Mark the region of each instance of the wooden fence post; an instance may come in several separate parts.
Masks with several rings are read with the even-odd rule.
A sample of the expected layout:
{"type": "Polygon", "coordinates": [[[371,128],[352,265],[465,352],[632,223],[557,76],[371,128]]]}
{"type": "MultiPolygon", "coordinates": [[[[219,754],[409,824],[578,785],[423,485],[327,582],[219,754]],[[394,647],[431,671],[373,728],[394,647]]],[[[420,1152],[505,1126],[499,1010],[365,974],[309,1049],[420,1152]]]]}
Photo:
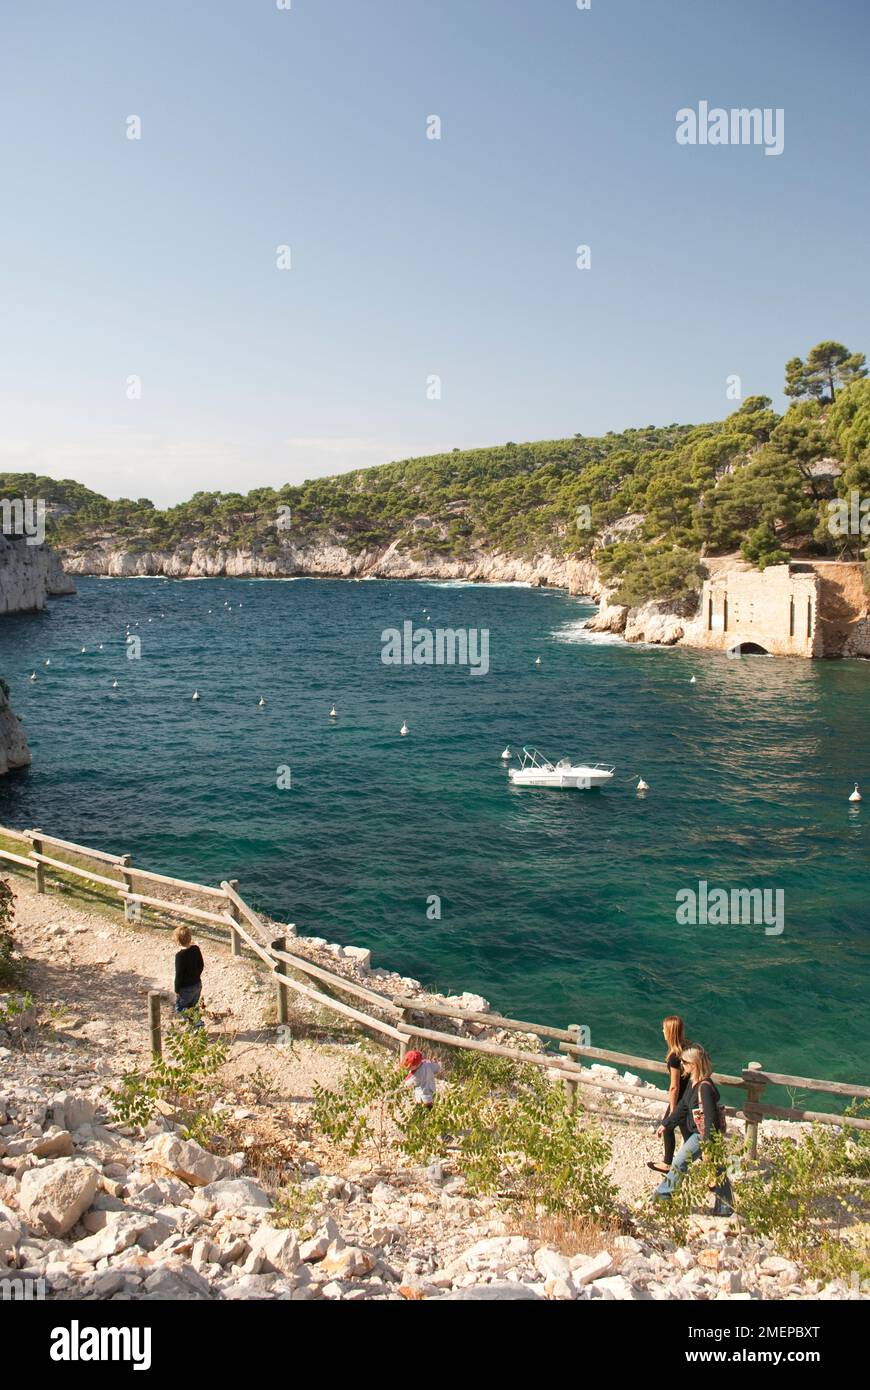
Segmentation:
{"type": "MultiPolygon", "coordinates": [[[[574,1078],[565,1077],[562,1084],[572,1112],[576,1111],[578,1083],[574,1078]]],[[[567,1031],[574,1035],[578,1047],[581,1039],[581,1025],[568,1025],[567,1031]]],[[[575,1063],[580,1064],[579,1056],[570,1057],[569,1053],[570,1060],[575,1063]]]]}
{"type": "MultiPolygon", "coordinates": [[[[231,953],[233,957],[241,957],[242,953],[242,947],[241,938],[238,932],[234,929],[230,928],[231,953]]],[[[236,920],[240,920],[240,914],[237,905],[230,899],[229,908],[229,915],[236,920]]],[[[234,891],[238,892],[239,881],[235,879],[228,879],[228,884],[234,891]]]]}
{"type": "Polygon", "coordinates": [[[757,1160],[759,1127],[762,1117],[758,1108],[766,1083],[753,1074],[762,1071],[762,1064],[758,1062],[750,1062],[742,1073],[747,1093],[743,1109],[746,1120],[746,1131],[749,1142],[751,1160],[757,1160]]]}
{"type": "MultiPolygon", "coordinates": [[[[44,865],[37,861],[35,864],[35,877],[36,891],[41,894],[45,892],[45,869],[44,865]]],[[[38,854],[43,854],[43,842],[41,838],[35,838],[41,835],[41,830],[33,830],[30,834],[32,852],[38,854]]]]}
{"type": "MultiPolygon", "coordinates": [[[[288,988],[278,980],[277,985],[277,1012],[279,1025],[287,1025],[289,1018],[289,1011],[288,1007],[289,993],[288,988]]],[[[274,940],[271,944],[272,951],[286,951],[286,940],[283,936],[274,940]]],[[[285,976],[288,972],[286,963],[280,959],[276,961],[275,967],[277,974],[285,976]]]]}
{"type": "MultiPolygon", "coordinates": [[[[399,1040],[398,1047],[398,1052],[399,1060],[402,1061],[407,1051],[412,1050],[413,1046],[411,1036],[408,1035],[399,1040]]],[[[399,1029],[410,1022],[409,1011],[406,1007],[401,1007],[401,1013],[396,1025],[399,1029]]]]}
{"type": "Polygon", "coordinates": [[[161,1003],[161,991],[148,991],[148,1006],[151,1047],[152,1054],[158,1058],[162,1057],[161,1003]]]}
{"type": "MultiPolygon", "coordinates": [[[[128,869],[132,857],[128,854],[121,857],[118,867],[123,879],[126,892],[133,893],[133,878],[128,869]]],[[[126,897],[123,903],[125,922],[137,922],[141,920],[141,910],[138,904],[131,903],[126,897]]]]}

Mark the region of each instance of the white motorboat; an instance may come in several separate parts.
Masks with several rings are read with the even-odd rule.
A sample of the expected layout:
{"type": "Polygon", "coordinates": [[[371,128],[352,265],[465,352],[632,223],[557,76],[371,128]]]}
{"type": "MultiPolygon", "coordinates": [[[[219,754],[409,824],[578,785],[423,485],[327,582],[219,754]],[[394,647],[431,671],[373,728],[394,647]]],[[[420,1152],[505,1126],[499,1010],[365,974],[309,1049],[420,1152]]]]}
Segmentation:
{"type": "Polygon", "coordinates": [[[615,767],[602,764],[588,765],[573,764],[567,757],[554,764],[535,748],[523,747],[521,766],[517,769],[509,769],[509,780],[515,786],[550,787],[560,789],[591,789],[606,785],[614,776],[615,767]]]}

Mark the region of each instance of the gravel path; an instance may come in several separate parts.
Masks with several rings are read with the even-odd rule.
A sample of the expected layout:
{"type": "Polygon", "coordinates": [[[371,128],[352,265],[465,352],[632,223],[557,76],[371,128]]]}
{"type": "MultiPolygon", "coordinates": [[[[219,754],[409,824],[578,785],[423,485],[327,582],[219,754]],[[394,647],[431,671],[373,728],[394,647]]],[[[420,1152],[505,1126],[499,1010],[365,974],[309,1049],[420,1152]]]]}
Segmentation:
{"type": "MultiPolygon", "coordinates": [[[[57,1027],[63,1034],[95,1042],[115,1073],[147,1064],[149,1053],[147,993],[156,989],[163,993],[163,1029],[171,1024],[174,1009],[173,976],[175,944],[170,928],[124,922],[123,916],[87,907],[55,891],[39,896],[31,884],[16,880],[18,940],[28,960],[28,985],[43,1008],[55,1000],[59,1007],[57,1027]]],[[[314,1084],[336,1085],[352,1057],[378,1049],[369,1040],[318,1015],[317,1006],[294,1001],[293,1046],[281,1047],[275,1022],[274,993],[265,973],[247,958],[235,958],[224,944],[197,934],[206,963],[203,1001],[208,1027],[227,1035],[231,1053],[223,1075],[231,1081],[255,1074],[269,1077],[275,1096],[303,1109],[310,1105],[314,1084]],[[298,1036],[300,1032],[318,1034],[312,1039],[298,1036]]],[[[662,1156],[650,1117],[615,1116],[600,1092],[587,1098],[614,1147],[611,1172],[626,1202],[638,1201],[651,1191],[656,1179],[645,1164],[662,1156]]]]}

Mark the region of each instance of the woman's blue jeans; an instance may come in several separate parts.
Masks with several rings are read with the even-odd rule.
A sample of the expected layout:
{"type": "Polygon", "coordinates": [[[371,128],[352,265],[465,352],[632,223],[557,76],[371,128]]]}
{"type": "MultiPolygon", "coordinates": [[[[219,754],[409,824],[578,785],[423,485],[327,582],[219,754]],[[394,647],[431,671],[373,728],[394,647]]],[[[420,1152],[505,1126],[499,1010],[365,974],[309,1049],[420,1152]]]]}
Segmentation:
{"type": "MultiPolygon", "coordinates": [[[[689,1163],[699,1156],[701,1148],[700,1136],[696,1131],[691,1133],[676,1153],[670,1170],[656,1190],[656,1196],[667,1199],[672,1195],[689,1163]]],[[[729,1179],[724,1171],[719,1171],[719,1184],[715,1190],[716,1196],[714,1215],[729,1215],[733,1214],[732,1193],[729,1179]]]]}
{"type": "Polygon", "coordinates": [[[194,985],[183,987],[176,993],[176,1013],[181,1014],[187,1010],[194,1008],[199,1002],[202,991],[201,981],[194,985]]]}

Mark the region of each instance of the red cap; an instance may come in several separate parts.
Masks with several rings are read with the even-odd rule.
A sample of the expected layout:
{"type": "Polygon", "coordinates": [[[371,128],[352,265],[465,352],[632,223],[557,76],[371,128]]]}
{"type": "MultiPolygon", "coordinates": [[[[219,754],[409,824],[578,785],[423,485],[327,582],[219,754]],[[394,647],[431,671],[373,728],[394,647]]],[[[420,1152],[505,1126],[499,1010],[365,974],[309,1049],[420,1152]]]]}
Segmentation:
{"type": "Polygon", "coordinates": [[[423,1060],[422,1052],[415,1050],[410,1050],[405,1055],[403,1061],[404,1065],[411,1071],[416,1070],[421,1064],[423,1060]]]}

